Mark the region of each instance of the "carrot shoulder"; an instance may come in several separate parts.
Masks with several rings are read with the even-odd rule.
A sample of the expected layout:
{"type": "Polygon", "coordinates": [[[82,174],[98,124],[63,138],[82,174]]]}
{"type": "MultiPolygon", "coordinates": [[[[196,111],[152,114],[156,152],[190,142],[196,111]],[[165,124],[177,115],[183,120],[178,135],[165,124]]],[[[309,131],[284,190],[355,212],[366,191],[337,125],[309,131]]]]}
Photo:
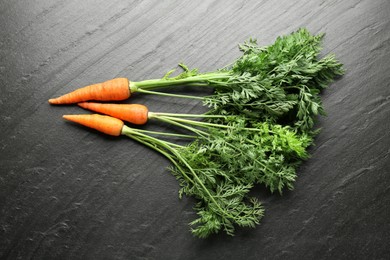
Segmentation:
{"type": "Polygon", "coordinates": [[[148,110],[146,106],[138,104],[106,104],[90,102],[83,102],[78,104],[79,106],[85,109],[91,110],[100,113],[112,116],[114,117],[131,123],[140,125],[145,124],[148,120],[148,110]]]}
{"type": "Polygon", "coordinates": [[[83,114],[81,115],[63,115],[63,118],[73,122],[75,122],[90,128],[92,128],[99,131],[109,135],[116,136],[122,135],[121,134],[124,124],[122,120],[108,116],[101,115],[95,114],[90,115],[88,114],[83,114]]]}
{"type": "Polygon", "coordinates": [[[116,78],[104,82],[91,85],[81,88],[69,93],[54,99],[49,99],[49,104],[67,104],[76,103],[89,100],[112,101],[124,100],[130,97],[131,94],[129,86],[129,80],[126,78],[116,78]]]}

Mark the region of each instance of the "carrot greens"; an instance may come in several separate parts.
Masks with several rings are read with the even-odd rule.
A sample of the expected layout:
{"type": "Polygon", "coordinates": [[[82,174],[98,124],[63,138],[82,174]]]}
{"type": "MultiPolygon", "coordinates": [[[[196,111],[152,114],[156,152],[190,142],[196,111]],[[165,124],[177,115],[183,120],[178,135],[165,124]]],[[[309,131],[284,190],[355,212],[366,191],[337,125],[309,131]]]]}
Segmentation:
{"type": "MultiPolygon", "coordinates": [[[[174,125],[182,127],[197,134],[195,141],[183,146],[159,139],[135,129],[124,126],[121,133],[165,155],[174,164],[170,169],[179,182],[181,188],[178,195],[193,196],[199,200],[195,207],[199,217],[191,223],[193,234],[203,238],[222,230],[231,236],[235,230],[234,225],[246,227],[254,227],[263,215],[263,208],[257,199],[248,196],[248,192],[257,183],[263,184],[272,191],[282,192],[285,187],[292,189],[296,176],[296,169],[301,158],[307,158],[306,147],[310,142],[310,138],[296,135],[289,127],[259,123],[253,128],[245,127],[245,118],[228,118],[232,122],[224,124],[201,122],[193,120],[179,120],[173,116],[169,116],[170,122],[178,122],[174,125]]],[[[168,116],[159,115],[155,118],[164,119],[168,116]]]]}
{"type": "Polygon", "coordinates": [[[342,66],[332,54],[319,58],[323,34],[312,35],[304,28],[288,35],[278,37],[272,45],[259,46],[253,38],[238,46],[243,54],[229,65],[216,71],[201,73],[196,69],[189,69],[185,64],[178,64],[184,71],[176,76],[172,76],[174,70],[169,71],[163,78],[135,82],[124,79],[117,79],[97,84],[93,89],[89,86],[58,98],[49,100],[51,104],[74,103],[91,99],[100,100],[122,100],[135,92],[200,100],[210,109],[204,114],[188,114],[157,112],[150,112],[145,106],[137,104],[102,104],[86,102],[78,103],[81,107],[112,116],[90,115],[66,115],[64,118],[115,136],[121,134],[129,137],[147,146],[166,157],[172,164],[170,170],[180,184],[179,197],[184,195],[194,197],[199,201],[194,207],[198,217],[190,223],[192,233],[202,239],[221,230],[232,236],[236,226],[245,227],[253,227],[258,224],[264,213],[264,208],[257,199],[249,195],[250,190],[257,184],[262,185],[272,192],[282,194],[285,189],[292,189],[297,176],[297,169],[301,162],[309,157],[307,149],[313,142],[313,138],[318,131],[314,129],[316,116],[324,113],[320,95],[321,90],[328,86],[336,77],[344,73],[342,66]],[[211,95],[197,96],[156,91],[157,88],[180,86],[212,87],[214,91],[211,95]],[[177,127],[181,132],[168,133],[135,128],[124,125],[122,120],[136,124],[144,124],[153,119],[177,127]],[[191,141],[184,145],[169,141],[173,137],[191,141]],[[107,91],[102,95],[96,89],[107,91]],[[89,95],[78,95],[85,92],[89,95]]]}
{"type": "Polygon", "coordinates": [[[320,91],[333,81],[336,76],[343,74],[342,64],[337,61],[333,55],[327,55],[320,59],[321,43],[324,34],[312,35],[305,29],[301,29],[293,33],[277,38],[273,44],[263,47],[258,46],[256,40],[252,39],[239,46],[244,54],[231,64],[217,71],[206,73],[200,73],[195,69],[191,70],[183,64],[179,64],[185,71],[177,76],[169,77],[174,71],[169,71],[162,79],[148,80],[130,83],[132,91],[153,94],[202,99],[204,104],[210,108],[209,114],[225,115],[242,114],[256,121],[269,121],[282,124],[287,124],[302,132],[311,132],[314,125],[314,118],[319,114],[325,114],[319,95],[320,91]],[[213,87],[215,91],[211,96],[199,97],[181,95],[152,91],[153,89],[176,85],[196,86],[205,87],[213,87]]]}

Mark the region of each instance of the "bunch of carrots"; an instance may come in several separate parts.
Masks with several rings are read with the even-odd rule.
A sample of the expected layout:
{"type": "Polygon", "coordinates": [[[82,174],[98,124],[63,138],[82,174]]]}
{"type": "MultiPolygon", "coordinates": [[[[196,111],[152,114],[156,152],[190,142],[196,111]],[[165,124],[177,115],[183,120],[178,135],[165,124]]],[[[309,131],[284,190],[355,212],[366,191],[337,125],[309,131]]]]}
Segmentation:
{"type": "Polygon", "coordinates": [[[255,184],[262,184],[272,192],[277,191],[281,194],[284,188],[292,189],[296,176],[296,170],[301,162],[309,157],[307,149],[313,142],[313,137],[319,132],[313,128],[315,117],[324,113],[319,94],[321,89],[325,87],[337,76],[343,74],[342,66],[332,54],[319,59],[320,45],[323,35],[312,35],[304,28],[289,35],[278,37],[273,45],[261,47],[252,39],[239,46],[244,54],[228,66],[213,72],[201,73],[182,64],[183,72],[172,78],[173,70],[168,72],[163,78],[134,82],[124,78],[118,78],[81,88],[57,98],[49,99],[49,103],[53,105],[77,103],[80,107],[100,114],[63,115],[65,119],[75,122],[113,136],[125,135],[155,150],[167,158],[173,165],[171,171],[179,182],[180,187],[179,196],[187,195],[197,198],[199,202],[194,206],[199,217],[190,223],[192,234],[203,238],[222,230],[230,235],[234,234],[235,226],[252,227],[258,224],[265,211],[261,204],[256,198],[247,195],[255,184]],[[141,93],[201,100],[205,106],[209,106],[209,112],[202,114],[191,114],[150,112],[146,106],[139,104],[116,104],[89,102],[87,101],[119,101],[128,99],[136,92],[141,93]],[[158,88],[180,86],[212,87],[215,92],[211,95],[202,97],[155,91],[158,88]],[[124,122],[139,125],[145,124],[150,120],[157,120],[185,130],[188,134],[151,131],[128,126],[124,122]],[[181,145],[167,140],[163,137],[185,138],[191,140],[187,145],[181,145]]]}

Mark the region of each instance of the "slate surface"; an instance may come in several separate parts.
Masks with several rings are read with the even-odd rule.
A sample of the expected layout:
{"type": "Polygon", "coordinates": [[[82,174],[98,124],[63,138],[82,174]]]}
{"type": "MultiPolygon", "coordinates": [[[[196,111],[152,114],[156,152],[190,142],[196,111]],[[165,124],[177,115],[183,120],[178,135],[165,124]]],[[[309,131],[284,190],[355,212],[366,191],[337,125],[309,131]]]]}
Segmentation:
{"type": "MultiPolygon", "coordinates": [[[[390,119],[390,17],[390,4],[388,0],[336,1],[124,1],[2,1],[0,5],[0,136],[0,258],[9,259],[388,259],[390,254],[390,119]],[[74,106],[52,107],[46,100],[88,84],[121,76],[136,80],[160,77],[182,60],[191,67],[198,67],[205,71],[217,69],[239,56],[237,45],[251,36],[257,38],[262,45],[272,43],[278,35],[290,33],[300,27],[307,27],[312,33],[325,32],[324,53],[333,52],[345,64],[346,74],[323,93],[323,101],[329,116],[320,118],[317,126],[324,128],[311,151],[313,157],[301,167],[294,191],[285,193],[282,197],[256,190],[267,210],[261,224],[254,230],[238,229],[235,238],[220,234],[201,241],[191,235],[187,223],[194,219],[193,199],[178,200],[176,181],[165,168],[170,164],[163,157],[129,139],[108,137],[63,121],[60,115],[85,112],[74,106]]],[[[146,104],[154,111],[196,113],[205,110],[197,101],[136,95],[129,102],[146,104]]],[[[165,129],[163,125],[150,124],[147,129],[165,129]]]]}

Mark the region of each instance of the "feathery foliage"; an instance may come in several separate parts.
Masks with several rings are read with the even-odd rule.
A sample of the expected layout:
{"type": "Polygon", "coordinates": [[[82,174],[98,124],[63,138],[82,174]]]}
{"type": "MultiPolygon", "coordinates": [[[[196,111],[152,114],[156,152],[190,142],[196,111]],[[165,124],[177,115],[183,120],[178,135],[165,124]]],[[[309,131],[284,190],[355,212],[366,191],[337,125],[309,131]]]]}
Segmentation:
{"type": "Polygon", "coordinates": [[[279,37],[270,46],[259,46],[254,38],[239,45],[242,55],[230,65],[213,72],[201,73],[196,69],[190,70],[185,64],[178,64],[184,71],[176,76],[172,77],[173,70],[169,71],[162,79],[148,80],[132,83],[132,90],[144,93],[201,99],[210,110],[204,115],[192,115],[198,117],[203,117],[205,121],[187,120],[190,115],[159,113],[150,114],[152,118],[181,127],[194,133],[197,139],[185,146],[180,146],[145,135],[133,130],[125,130],[127,135],[149,146],[165,155],[173,164],[171,170],[181,186],[179,196],[193,196],[199,200],[195,207],[199,217],[190,223],[194,235],[204,238],[223,229],[228,235],[233,235],[235,226],[254,227],[263,215],[263,209],[259,201],[254,198],[248,197],[248,193],[255,184],[263,184],[272,192],[282,193],[285,188],[292,189],[297,176],[296,171],[302,160],[308,158],[307,147],[312,144],[314,135],[319,131],[313,129],[316,116],[324,113],[319,93],[338,76],[343,74],[343,67],[332,54],[319,58],[323,34],[312,35],[305,29],[300,29],[288,35],[279,37]],[[157,92],[153,90],[159,87],[182,85],[214,88],[214,93],[208,96],[200,97],[157,92]]]}

